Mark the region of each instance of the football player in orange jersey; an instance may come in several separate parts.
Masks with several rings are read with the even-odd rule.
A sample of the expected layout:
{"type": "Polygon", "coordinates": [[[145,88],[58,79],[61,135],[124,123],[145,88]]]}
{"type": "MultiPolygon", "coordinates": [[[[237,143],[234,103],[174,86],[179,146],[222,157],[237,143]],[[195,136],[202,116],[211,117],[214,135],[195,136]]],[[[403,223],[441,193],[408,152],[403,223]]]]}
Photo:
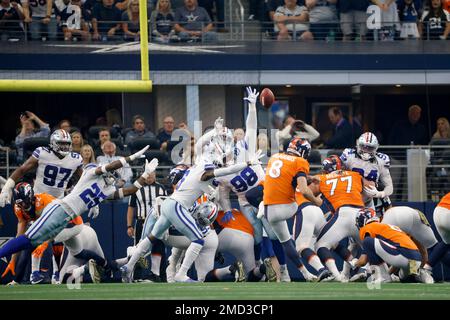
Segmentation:
{"type": "Polygon", "coordinates": [[[436,207],[433,213],[433,220],[436,226],[437,231],[441,237],[442,241],[437,244],[433,249],[429,256],[429,265],[434,266],[437,262],[441,261],[445,264],[450,264],[450,192],[443,197],[436,207]]]}
{"type": "Polygon", "coordinates": [[[289,231],[287,221],[297,212],[297,204],[295,201],[295,188],[297,187],[307,200],[318,206],[322,205],[322,200],[318,197],[314,196],[312,192],[308,189],[306,176],[309,174],[309,164],[306,159],[308,157],[311,147],[307,140],[299,138],[293,138],[290,142],[286,152],[273,155],[270,159],[267,167],[264,185],[264,195],[263,199],[265,212],[265,215],[278,239],[281,243],[286,254],[294,263],[307,281],[320,280],[329,275],[325,272],[321,273],[317,278],[308,271],[304,266],[298,253],[295,248],[295,244],[289,231]]]}
{"type": "Polygon", "coordinates": [[[409,236],[396,226],[380,223],[380,219],[372,208],[361,209],[355,220],[355,224],[359,231],[359,238],[362,242],[363,248],[366,254],[367,258],[358,260],[358,266],[365,265],[368,261],[372,269],[373,277],[372,282],[381,282],[383,277],[381,275],[384,269],[381,265],[385,262],[394,267],[400,269],[399,275],[402,282],[421,282],[419,275],[419,269],[422,260],[422,256],[415,242],[409,236]]]}
{"type": "MultiPolygon", "coordinates": [[[[31,185],[24,182],[22,182],[17,184],[13,190],[14,210],[18,220],[17,231],[17,236],[23,235],[27,229],[29,223],[37,220],[46,206],[56,198],[46,193],[35,194],[31,185]]],[[[32,284],[37,284],[42,282],[45,277],[40,271],[40,260],[48,246],[48,241],[47,241],[36,247],[32,254],[32,256],[39,259],[33,259],[32,262],[30,280],[32,284]]],[[[10,272],[15,276],[15,265],[19,254],[15,252],[12,256],[7,268],[1,277],[3,277],[10,272]]],[[[61,233],[74,235],[81,230],[77,226],[70,230],[64,229],[61,233]]],[[[82,224],[81,218],[71,221],[72,225],[78,225],[82,224]]]]}
{"type": "MultiPolygon", "coordinates": [[[[333,207],[334,215],[321,230],[318,236],[316,246],[316,252],[322,261],[333,274],[337,281],[347,282],[350,265],[344,264],[344,273],[340,274],[336,266],[335,261],[331,253],[330,249],[334,249],[338,246],[340,241],[348,237],[353,237],[356,241],[358,238],[358,231],[355,226],[354,221],[359,210],[364,207],[362,196],[363,184],[363,179],[357,172],[338,170],[340,162],[333,158],[328,158],[329,161],[324,161],[323,166],[324,174],[314,176],[309,187],[315,196],[321,194],[329,203],[333,207]]],[[[351,254],[347,253],[344,259],[347,262],[355,260],[351,254]]]]}

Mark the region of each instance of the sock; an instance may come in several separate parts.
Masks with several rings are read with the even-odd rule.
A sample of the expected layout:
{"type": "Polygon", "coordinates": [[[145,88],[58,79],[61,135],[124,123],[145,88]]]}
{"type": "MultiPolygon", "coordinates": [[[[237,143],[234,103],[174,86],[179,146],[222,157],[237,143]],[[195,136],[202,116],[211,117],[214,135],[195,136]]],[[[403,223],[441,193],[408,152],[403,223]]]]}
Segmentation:
{"type": "Polygon", "coordinates": [[[300,268],[303,264],[301,261],[300,257],[295,248],[295,244],[293,240],[291,239],[288,240],[288,241],[281,243],[282,247],[283,247],[284,251],[290,260],[294,263],[297,268],[300,268]]]}
{"type": "Polygon", "coordinates": [[[316,253],[311,249],[310,248],[306,248],[301,251],[301,255],[304,260],[305,261],[314,268],[317,272],[321,271],[324,267],[316,253]]]}
{"type": "Polygon", "coordinates": [[[254,246],[254,250],[255,260],[260,260],[261,257],[262,243],[258,243],[260,244],[255,244],[254,246]]]}
{"type": "Polygon", "coordinates": [[[274,252],[280,265],[285,265],[286,263],[286,258],[285,253],[281,244],[279,240],[271,240],[272,245],[273,249],[274,252]]]}
{"type": "Polygon", "coordinates": [[[83,249],[81,252],[76,255],[73,256],[76,258],[81,259],[87,261],[91,259],[95,260],[95,261],[97,265],[102,267],[106,267],[107,264],[105,259],[96,253],[90,250],[83,249]]]}
{"type": "Polygon", "coordinates": [[[169,264],[170,268],[176,269],[176,266],[183,252],[183,250],[178,248],[173,247],[172,250],[171,254],[169,258],[169,264]]]}
{"type": "Polygon", "coordinates": [[[18,237],[10,240],[6,243],[0,248],[0,258],[7,257],[9,261],[10,260],[10,256],[13,254],[22,250],[34,248],[33,247],[30,240],[24,235],[22,235],[18,237]]]}
{"type": "Polygon", "coordinates": [[[352,270],[350,263],[348,261],[344,261],[343,264],[343,268],[342,273],[343,273],[345,277],[349,277],[350,276],[351,268],[352,270]]]}
{"type": "Polygon", "coordinates": [[[431,253],[429,253],[429,263],[432,267],[443,258],[446,253],[450,250],[450,244],[446,244],[443,242],[439,242],[431,249],[431,253]]]}
{"type": "Polygon", "coordinates": [[[41,257],[37,257],[33,255],[32,254],[31,263],[31,272],[33,272],[40,271],[41,257]]]}
{"type": "Polygon", "coordinates": [[[152,252],[151,259],[151,269],[152,273],[159,276],[160,275],[160,271],[161,259],[162,258],[160,254],[153,254],[152,252]]]}
{"type": "Polygon", "coordinates": [[[352,255],[350,251],[347,246],[342,243],[342,240],[334,250],[341,258],[345,261],[351,260],[351,257],[352,255]]]}
{"type": "Polygon", "coordinates": [[[186,251],[184,259],[180,269],[178,273],[180,275],[187,276],[187,273],[191,266],[198,256],[200,252],[203,247],[204,240],[203,243],[193,242],[191,242],[191,243],[186,251]]]}
{"type": "Polygon", "coordinates": [[[335,277],[339,277],[341,275],[340,274],[335,263],[335,261],[329,249],[325,247],[322,247],[318,249],[317,254],[320,258],[320,259],[335,277]]]}
{"type": "MultiPolygon", "coordinates": [[[[53,269],[53,273],[55,273],[59,271],[59,264],[56,259],[54,254],[53,256],[52,254],[52,261],[53,269]]],[[[59,258],[58,260],[60,260],[59,258]]]]}
{"type": "Polygon", "coordinates": [[[146,238],[140,241],[136,247],[134,251],[127,264],[127,268],[131,270],[133,270],[135,265],[141,256],[142,256],[152,248],[152,244],[149,238],[147,236],[146,238]]]}
{"type": "Polygon", "coordinates": [[[261,243],[261,250],[260,257],[257,259],[255,254],[255,260],[259,260],[261,259],[261,256],[264,260],[266,258],[275,256],[275,255],[271,241],[268,237],[263,237],[263,239],[261,243]]]}
{"type": "Polygon", "coordinates": [[[128,262],[128,258],[126,257],[124,258],[116,259],[115,261],[118,267],[120,267],[124,265],[128,262]]]}

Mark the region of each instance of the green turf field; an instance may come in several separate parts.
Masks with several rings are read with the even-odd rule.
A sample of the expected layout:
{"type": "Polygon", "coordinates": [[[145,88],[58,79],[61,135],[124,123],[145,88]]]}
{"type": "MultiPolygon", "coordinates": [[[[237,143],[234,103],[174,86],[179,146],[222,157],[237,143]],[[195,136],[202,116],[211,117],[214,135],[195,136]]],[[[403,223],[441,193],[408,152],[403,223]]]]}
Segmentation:
{"type": "Polygon", "coordinates": [[[430,299],[450,299],[450,283],[428,285],[422,284],[402,284],[398,283],[382,284],[380,289],[369,290],[365,283],[308,283],[295,282],[291,283],[225,283],[171,284],[164,283],[108,284],[95,285],[91,284],[82,284],[80,289],[69,290],[66,285],[30,285],[4,286],[0,287],[0,300],[15,299],[161,299],[165,300],[174,299],[197,299],[201,300],[214,299],[260,299],[264,300],[285,299],[313,300],[326,299],[348,299],[352,300],[365,299],[417,299],[421,300],[430,299]]]}

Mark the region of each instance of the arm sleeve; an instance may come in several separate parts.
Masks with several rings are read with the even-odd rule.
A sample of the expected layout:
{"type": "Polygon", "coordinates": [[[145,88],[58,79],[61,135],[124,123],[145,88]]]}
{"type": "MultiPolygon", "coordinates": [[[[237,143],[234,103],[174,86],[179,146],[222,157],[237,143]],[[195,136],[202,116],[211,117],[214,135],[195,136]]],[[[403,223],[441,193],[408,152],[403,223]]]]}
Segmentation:
{"type": "Polygon", "coordinates": [[[226,212],[231,210],[231,205],[229,197],[230,188],[222,184],[221,184],[218,186],[219,190],[219,199],[218,203],[222,210],[226,212]]]}
{"type": "Polygon", "coordinates": [[[304,129],[305,127],[306,132],[308,135],[308,140],[311,142],[319,138],[320,134],[315,128],[310,125],[305,123],[304,129]]]}
{"type": "Polygon", "coordinates": [[[292,127],[290,124],[283,129],[280,131],[279,131],[276,133],[279,145],[283,145],[285,141],[290,139],[291,137],[290,132],[292,128],[292,127]]]}
{"type": "Polygon", "coordinates": [[[393,191],[393,184],[391,176],[388,168],[384,167],[380,173],[380,179],[384,186],[384,190],[383,191],[385,194],[385,196],[389,196],[392,195],[393,191]]]}
{"type": "Polygon", "coordinates": [[[249,156],[251,156],[255,154],[257,150],[257,118],[256,105],[254,104],[248,103],[249,109],[246,121],[246,125],[245,140],[247,142],[248,146],[248,150],[249,156]]]}

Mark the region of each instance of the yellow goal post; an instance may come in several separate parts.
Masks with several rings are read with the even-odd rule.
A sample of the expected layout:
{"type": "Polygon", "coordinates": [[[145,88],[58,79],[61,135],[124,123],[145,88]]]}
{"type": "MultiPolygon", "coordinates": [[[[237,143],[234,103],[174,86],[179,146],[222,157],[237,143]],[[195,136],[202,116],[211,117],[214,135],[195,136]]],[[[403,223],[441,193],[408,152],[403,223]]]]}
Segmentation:
{"type": "Polygon", "coordinates": [[[0,79],[0,92],[72,92],[101,93],[124,92],[147,93],[152,92],[152,82],[149,76],[148,29],[147,0],[139,0],[140,14],[140,45],[141,67],[141,80],[50,80],[38,80],[16,79],[0,79]]]}

